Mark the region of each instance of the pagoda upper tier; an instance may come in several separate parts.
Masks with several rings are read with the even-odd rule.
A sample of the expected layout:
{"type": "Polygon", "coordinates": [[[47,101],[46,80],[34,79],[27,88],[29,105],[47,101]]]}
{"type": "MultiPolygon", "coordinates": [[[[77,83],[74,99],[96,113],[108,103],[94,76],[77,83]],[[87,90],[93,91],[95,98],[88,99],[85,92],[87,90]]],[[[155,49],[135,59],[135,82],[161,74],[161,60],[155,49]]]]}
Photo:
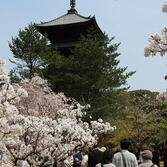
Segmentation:
{"type": "Polygon", "coordinates": [[[80,35],[83,34],[83,35],[87,34],[90,27],[93,27],[96,31],[98,33],[102,34],[102,32],[98,25],[94,16],[92,17],[86,17],[79,15],[75,9],[73,10],[69,10],[68,13],[62,16],[50,21],[41,23],[42,24],[35,24],[40,33],[47,36],[51,43],[52,47],[57,48],[70,48],[76,45],[80,38],[80,35]]]}

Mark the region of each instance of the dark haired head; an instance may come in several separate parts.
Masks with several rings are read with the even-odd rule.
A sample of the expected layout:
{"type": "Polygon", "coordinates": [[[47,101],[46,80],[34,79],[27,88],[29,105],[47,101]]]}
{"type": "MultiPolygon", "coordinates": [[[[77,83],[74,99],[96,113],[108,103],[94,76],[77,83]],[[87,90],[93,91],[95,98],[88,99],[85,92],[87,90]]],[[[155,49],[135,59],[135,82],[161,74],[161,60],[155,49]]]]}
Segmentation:
{"type": "Polygon", "coordinates": [[[105,150],[103,154],[103,164],[107,164],[108,162],[112,162],[113,156],[114,155],[112,150],[105,150]]]}
{"type": "Polygon", "coordinates": [[[154,143],[150,143],[150,146],[155,149],[156,148],[156,144],[154,143]]]}
{"type": "Polygon", "coordinates": [[[128,149],[130,145],[130,141],[127,139],[123,139],[123,141],[122,139],[120,143],[121,149],[128,149]]]}
{"type": "Polygon", "coordinates": [[[85,146],[86,147],[82,147],[82,152],[84,152],[86,154],[90,153],[89,152],[89,147],[85,146]]]}

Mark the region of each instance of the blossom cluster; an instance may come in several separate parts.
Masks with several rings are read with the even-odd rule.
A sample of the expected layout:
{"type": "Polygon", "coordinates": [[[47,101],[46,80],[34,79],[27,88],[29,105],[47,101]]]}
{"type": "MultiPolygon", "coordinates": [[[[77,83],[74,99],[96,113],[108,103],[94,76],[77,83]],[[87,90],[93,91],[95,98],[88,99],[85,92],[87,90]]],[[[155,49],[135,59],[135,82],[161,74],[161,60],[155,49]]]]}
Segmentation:
{"type": "Polygon", "coordinates": [[[91,121],[91,129],[92,129],[94,134],[98,135],[99,134],[104,134],[110,131],[113,131],[117,128],[115,126],[111,127],[110,124],[111,123],[106,122],[104,123],[102,119],[98,119],[98,121],[91,121]]]}
{"type": "MultiPolygon", "coordinates": [[[[5,63],[5,61],[4,60],[0,60],[0,86],[1,84],[0,91],[0,148],[1,152],[6,153],[6,157],[8,156],[7,147],[5,146],[13,146],[18,143],[20,142],[20,140],[19,136],[20,136],[24,133],[24,129],[18,124],[15,118],[19,115],[17,107],[16,108],[15,104],[18,103],[21,97],[27,97],[27,92],[23,89],[20,87],[18,87],[15,91],[13,87],[9,82],[9,78],[7,72],[4,67],[5,63]]],[[[1,166],[11,166],[10,161],[10,157],[7,161],[5,158],[0,163],[1,166]]]]}
{"type": "Polygon", "coordinates": [[[144,56],[147,57],[151,55],[154,56],[159,52],[161,56],[164,56],[166,51],[167,51],[167,27],[164,27],[162,30],[162,34],[160,35],[159,33],[155,33],[155,34],[150,36],[148,39],[149,44],[145,47],[144,52],[144,56]]]}
{"type": "MultiPolygon", "coordinates": [[[[161,56],[164,56],[167,50],[167,26],[163,28],[161,34],[161,36],[159,33],[155,33],[155,34],[150,36],[148,39],[149,44],[144,48],[144,56],[147,57],[151,55],[154,56],[158,53],[160,53],[161,56]]],[[[163,3],[162,10],[163,12],[167,13],[167,0],[165,0],[164,5],[163,3]]]]}
{"type": "Polygon", "coordinates": [[[1,150],[9,156],[8,160],[12,162],[12,166],[16,165],[33,166],[31,167],[41,166],[45,167],[53,164],[55,160],[59,163],[73,154],[75,149],[86,145],[91,146],[97,142],[97,135],[115,130],[109,123],[104,123],[101,118],[97,121],[93,121],[89,124],[81,119],[87,114],[83,111],[91,106],[87,105],[82,107],[76,100],[66,97],[63,93],[55,94],[48,86],[47,82],[38,76],[36,76],[30,80],[26,79],[19,84],[10,85],[7,73],[4,69],[4,62],[0,60],[0,77],[2,85],[0,92],[0,124],[1,128],[0,135],[0,142],[1,150]]]}

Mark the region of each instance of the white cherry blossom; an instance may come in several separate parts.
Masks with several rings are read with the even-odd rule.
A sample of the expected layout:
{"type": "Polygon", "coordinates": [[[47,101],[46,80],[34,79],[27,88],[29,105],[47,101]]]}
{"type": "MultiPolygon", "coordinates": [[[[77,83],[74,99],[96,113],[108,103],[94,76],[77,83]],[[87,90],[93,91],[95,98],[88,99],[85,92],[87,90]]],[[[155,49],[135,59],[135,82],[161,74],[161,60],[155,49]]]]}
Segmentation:
{"type": "Polygon", "coordinates": [[[10,167],[24,165],[27,167],[32,166],[32,167],[41,166],[45,167],[53,164],[55,160],[59,163],[63,162],[65,159],[70,157],[74,152],[75,148],[84,146],[86,145],[91,146],[97,142],[97,136],[101,134],[106,133],[115,129],[115,127],[111,127],[109,123],[105,123],[101,118],[97,121],[92,121],[90,125],[82,120],[86,113],[85,110],[91,106],[89,105],[83,106],[73,99],[67,97],[62,93],[56,94],[48,87],[47,82],[38,76],[36,76],[30,80],[26,79],[19,84],[10,85],[7,73],[3,70],[5,61],[0,60],[0,75],[2,86],[0,90],[0,129],[1,127],[0,136],[0,148],[5,154],[7,158],[2,161],[4,161],[2,165],[6,164],[6,167],[10,167]]]}

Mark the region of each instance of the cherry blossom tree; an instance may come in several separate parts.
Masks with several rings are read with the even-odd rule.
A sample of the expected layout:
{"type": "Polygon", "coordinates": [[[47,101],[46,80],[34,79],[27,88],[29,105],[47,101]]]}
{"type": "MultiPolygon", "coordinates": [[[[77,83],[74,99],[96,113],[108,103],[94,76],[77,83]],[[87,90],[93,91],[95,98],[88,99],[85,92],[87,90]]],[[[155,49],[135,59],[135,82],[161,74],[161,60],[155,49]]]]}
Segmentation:
{"type": "Polygon", "coordinates": [[[26,97],[27,95],[26,91],[23,89],[19,87],[16,87],[18,88],[14,90],[14,88],[9,84],[9,80],[8,75],[4,67],[5,63],[5,61],[4,60],[0,60],[0,82],[1,86],[0,91],[0,149],[2,153],[6,154],[5,158],[4,157],[0,163],[0,166],[14,166],[8,161],[10,161],[10,157],[9,159],[6,159],[7,156],[8,158],[8,151],[7,149],[9,145],[12,146],[20,142],[19,136],[20,136],[24,133],[24,129],[16,122],[16,118],[18,115],[18,111],[16,106],[14,105],[19,101],[21,97],[26,97]]]}
{"type": "MultiPolygon", "coordinates": [[[[151,56],[155,56],[158,53],[160,53],[161,56],[164,56],[167,51],[167,26],[162,29],[161,35],[158,33],[154,33],[156,34],[152,35],[148,38],[148,42],[149,42],[147,46],[145,47],[144,52],[144,56],[147,57],[153,55],[151,56]]],[[[167,91],[161,93],[157,96],[157,100],[159,100],[161,102],[166,102],[167,100],[167,91]]],[[[167,13],[167,0],[165,0],[164,5],[163,3],[162,11],[166,13],[167,13]]],[[[167,76],[165,76],[165,79],[167,79],[167,76]]]]}
{"type": "Polygon", "coordinates": [[[49,88],[46,80],[44,80],[38,76],[36,76],[30,80],[26,79],[19,84],[13,84],[14,90],[16,90],[20,87],[24,88],[28,93],[28,97],[23,97],[16,105],[20,114],[12,118],[21,126],[24,131],[23,135],[20,137],[20,141],[13,147],[7,146],[8,150],[15,165],[25,162],[27,165],[35,167],[38,166],[43,166],[43,167],[51,165],[56,161],[59,163],[63,162],[67,157],[71,156],[74,152],[75,148],[81,147],[86,145],[91,146],[97,142],[98,136],[109,131],[113,131],[116,127],[111,127],[109,123],[104,123],[102,119],[95,121],[91,121],[90,124],[82,120],[86,113],[85,109],[90,107],[89,105],[81,106],[78,102],[73,99],[65,97],[63,93],[56,94],[49,88]]]}
{"type": "MultiPolygon", "coordinates": [[[[147,57],[151,55],[154,56],[158,53],[160,53],[161,56],[164,56],[167,50],[167,26],[163,28],[161,32],[161,36],[159,33],[156,33],[152,35],[148,38],[148,42],[149,42],[147,46],[145,47],[144,52],[145,57],[147,57]]],[[[163,5],[162,10],[163,12],[167,13],[167,0],[165,0],[165,1],[163,5]]]]}
{"type": "Polygon", "coordinates": [[[22,141],[18,144],[16,148],[11,148],[10,152],[15,160],[15,161],[20,160],[25,160],[32,166],[46,166],[50,165],[54,163],[55,159],[59,162],[61,162],[73,154],[76,147],[81,147],[87,144],[89,146],[90,146],[96,143],[96,136],[99,134],[113,130],[115,130],[109,124],[105,123],[105,124],[100,121],[92,122],[90,127],[87,122],[82,122],[80,119],[82,115],[81,106],[76,109],[71,110],[66,109],[58,111],[58,118],[54,120],[50,118],[45,117],[41,118],[32,116],[28,116],[27,118],[18,118],[17,122],[24,122],[23,127],[26,130],[22,138],[22,141]]]}
{"type": "Polygon", "coordinates": [[[16,89],[21,86],[22,87],[28,92],[28,97],[24,98],[22,98],[20,102],[17,105],[18,109],[20,114],[27,116],[33,116],[42,117],[46,116],[54,119],[57,115],[57,111],[61,109],[64,109],[70,107],[70,105],[77,103],[74,99],[70,98],[66,98],[64,94],[62,93],[55,94],[48,86],[48,85],[47,81],[38,76],[36,76],[31,79],[32,80],[28,79],[22,80],[19,84],[15,84],[13,85],[16,89]]]}
{"type": "Polygon", "coordinates": [[[73,99],[65,97],[63,93],[55,94],[48,86],[46,81],[37,76],[28,81],[27,79],[18,84],[10,85],[8,76],[4,68],[5,61],[0,61],[0,77],[1,81],[0,98],[0,124],[1,128],[0,135],[0,141],[1,151],[7,153],[7,161],[11,161],[11,165],[8,163],[4,163],[5,167],[17,166],[22,165],[26,167],[47,166],[51,165],[56,162],[60,163],[73,154],[75,149],[86,145],[91,146],[96,143],[99,135],[115,129],[115,127],[111,127],[109,123],[104,123],[102,119],[88,123],[82,120],[86,113],[84,110],[89,107],[89,105],[83,106],[73,99]],[[29,96],[27,99],[27,92],[29,96]]]}

